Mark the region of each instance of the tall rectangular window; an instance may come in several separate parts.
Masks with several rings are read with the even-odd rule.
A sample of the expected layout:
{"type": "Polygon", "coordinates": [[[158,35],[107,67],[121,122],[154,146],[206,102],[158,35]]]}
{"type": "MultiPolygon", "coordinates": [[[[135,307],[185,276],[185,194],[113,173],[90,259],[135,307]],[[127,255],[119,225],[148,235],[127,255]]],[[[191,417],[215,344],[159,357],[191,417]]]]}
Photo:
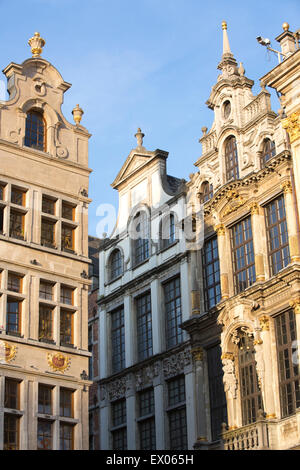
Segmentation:
{"type": "Polygon", "coordinates": [[[51,421],[38,419],[37,434],[37,449],[40,450],[50,450],[53,448],[52,443],[52,423],[51,421]]]}
{"type": "Polygon", "coordinates": [[[170,446],[170,450],[182,450],[187,449],[187,431],[186,408],[185,399],[186,401],[185,388],[185,376],[178,377],[180,378],[173,379],[168,382],[168,410],[167,410],[169,426],[170,446]]]}
{"type": "Polygon", "coordinates": [[[254,283],[256,278],[252,231],[251,222],[251,217],[247,217],[233,226],[230,231],[231,235],[231,240],[233,263],[233,270],[235,293],[238,294],[254,283]]]}
{"type": "Polygon", "coordinates": [[[156,448],[155,418],[154,413],[155,413],[154,400],[154,391],[152,388],[147,390],[143,391],[138,394],[139,414],[138,422],[140,443],[140,450],[155,450],[156,448]]]}
{"type": "Polygon", "coordinates": [[[9,333],[20,333],[21,329],[21,311],[22,301],[16,300],[17,299],[8,298],[7,303],[7,319],[6,328],[9,333]]]}
{"type": "Polygon", "coordinates": [[[287,266],[290,261],[290,258],[286,217],[284,200],[284,196],[282,195],[269,203],[265,208],[265,212],[267,231],[269,260],[271,275],[275,275],[278,271],[287,266]]]}
{"type": "Polygon", "coordinates": [[[73,394],[74,394],[73,390],[62,388],[60,390],[60,416],[63,417],[72,418],[74,417],[73,402],[73,394]]]}
{"type": "Polygon", "coordinates": [[[183,333],[179,325],[181,324],[182,320],[181,300],[180,283],[180,278],[178,277],[164,284],[164,296],[165,310],[166,332],[166,338],[167,348],[173,347],[182,342],[183,338],[183,333]]]}
{"type": "Polygon", "coordinates": [[[56,247],[55,246],[55,222],[44,218],[42,218],[41,225],[41,245],[52,248],[56,247]]]}
{"type": "Polygon", "coordinates": [[[61,343],[69,346],[74,344],[73,326],[74,318],[74,313],[70,311],[61,309],[60,312],[60,341],[61,343]]]}
{"type": "Polygon", "coordinates": [[[115,373],[125,368],[125,336],[124,313],[124,308],[122,307],[111,313],[111,334],[112,356],[112,372],[115,373]]]}
{"type": "Polygon", "coordinates": [[[75,207],[72,205],[68,203],[63,201],[62,204],[62,218],[74,221],[75,215],[75,207]]]}
{"type": "Polygon", "coordinates": [[[74,232],[75,234],[74,228],[68,225],[64,224],[62,224],[61,231],[61,249],[64,251],[74,251],[74,232]]]}
{"type": "Polygon", "coordinates": [[[18,450],[19,448],[19,427],[20,417],[18,416],[7,413],[5,413],[4,416],[4,439],[3,450],[18,450]]]}
{"type": "Polygon", "coordinates": [[[74,448],[74,426],[75,425],[64,422],[60,422],[60,450],[73,450],[74,448]]]}
{"type": "Polygon", "coordinates": [[[11,209],[10,212],[10,227],[9,231],[10,237],[11,237],[24,240],[24,223],[25,215],[22,213],[18,211],[11,209]]]}
{"type": "Polygon", "coordinates": [[[111,428],[112,436],[112,446],[113,450],[127,450],[127,442],[126,411],[126,401],[127,400],[123,399],[116,402],[112,403],[111,407],[112,425],[112,430],[111,428]]]}
{"type": "Polygon", "coordinates": [[[137,341],[138,359],[139,361],[143,360],[152,355],[153,352],[152,347],[152,324],[151,301],[151,296],[149,292],[145,295],[141,296],[136,299],[137,328],[137,341]]]}
{"type": "Polygon", "coordinates": [[[22,293],[22,276],[12,273],[8,273],[8,278],[7,289],[14,292],[21,293],[22,293]]]}
{"type": "Polygon", "coordinates": [[[220,439],[221,429],[222,423],[227,423],[227,412],[226,399],[223,381],[223,371],[221,359],[221,351],[220,344],[207,349],[208,378],[209,380],[210,409],[212,437],[213,441],[220,439]]]}
{"type": "Polygon", "coordinates": [[[52,387],[43,384],[39,384],[38,389],[38,413],[51,415],[52,413],[52,387]]]}
{"type": "Polygon", "coordinates": [[[281,409],[281,413],[283,418],[291,415],[295,413],[296,409],[300,407],[300,378],[299,361],[297,345],[296,319],[294,312],[290,310],[275,317],[276,338],[277,346],[277,353],[279,372],[279,382],[281,409]]]}
{"type": "Polygon", "coordinates": [[[207,311],[218,303],[221,299],[220,275],[219,258],[218,251],[217,236],[206,241],[203,246],[202,255],[203,272],[204,296],[205,310],[207,311]]]}
{"type": "Polygon", "coordinates": [[[53,340],[53,310],[50,306],[40,305],[39,308],[39,340],[53,340]]]}
{"type": "Polygon", "coordinates": [[[5,380],[5,392],[4,407],[7,408],[18,410],[20,405],[19,400],[19,381],[12,379],[10,379],[6,377],[5,380]]]}

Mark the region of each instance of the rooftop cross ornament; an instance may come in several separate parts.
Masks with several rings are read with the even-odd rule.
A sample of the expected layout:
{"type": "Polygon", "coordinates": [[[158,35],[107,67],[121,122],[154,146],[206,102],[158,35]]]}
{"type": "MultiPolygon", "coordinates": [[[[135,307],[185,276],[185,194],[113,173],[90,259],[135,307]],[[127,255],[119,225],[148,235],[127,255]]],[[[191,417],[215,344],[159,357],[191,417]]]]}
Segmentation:
{"type": "Polygon", "coordinates": [[[42,52],[43,48],[45,45],[45,41],[44,39],[40,37],[40,33],[39,32],[35,32],[33,37],[29,39],[28,43],[31,48],[32,56],[36,58],[36,57],[40,57],[40,55],[42,52]]]}
{"type": "Polygon", "coordinates": [[[139,148],[143,147],[143,140],[144,134],[142,133],[140,128],[138,128],[136,133],[135,136],[137,140],[137,147],[139,148]]]}

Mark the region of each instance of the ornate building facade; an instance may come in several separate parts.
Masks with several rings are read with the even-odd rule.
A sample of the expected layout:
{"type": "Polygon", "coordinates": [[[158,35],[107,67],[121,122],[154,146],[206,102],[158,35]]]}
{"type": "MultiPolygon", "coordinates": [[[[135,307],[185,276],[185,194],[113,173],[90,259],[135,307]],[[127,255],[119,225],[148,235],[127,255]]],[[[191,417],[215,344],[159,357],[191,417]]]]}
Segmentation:
{"type": "Polygon", "coordinates": [[[8,450],[13,449],[88,449],[88,366],[90,354],[88,350],[88,290],[90,283],[88,279],[88,187],[90,170],[88,166],[88,131],[79,124],[83,113],[77,104],[73,111],[75,125],[69,123],[61,112],[64,94],[70,87],[53,65],[40,56],[45,43],[38,32],[29,41],[33,56],[20,64],[10,63],[3,71],[7,79],[8,100],[0,103],[0,317],[0,449],[8,450]]]}
{"type": "Polygon", "coordinates": [[[277,39],[281,45],[283,61],[261,80],[261,91],[255,96],[252,91],[254,82],[246,77],[243,65],[237,63],[229,45],[227,25],[223,22],[223,55],[218,67],[220,73],[206,104],[215,113],[212,129],[202,128],[202,154],[195,164],[198,170],[187,182],[168,176],[166,170],[167,153],[160,150],[150,152],[143,147],[143,135],[140,128],[136,135],[138,145],[129,155],[112,186],[119,191],[119,214],[115,230],[100,251],[99,317],[100,363],[99,391],[100,395],[101,449],[285,449],[300,448],[300,385],[298,342],[300,338],[299,296],[300,280],[299,218],[299,107],[300,103],[298,35],[289,31],[289,26],[284,23],[284,31],[277,39]],[[281,109],[279,114],[272,111],[270,95],[265,86],[274,87],[280,95],[281,109]]]}

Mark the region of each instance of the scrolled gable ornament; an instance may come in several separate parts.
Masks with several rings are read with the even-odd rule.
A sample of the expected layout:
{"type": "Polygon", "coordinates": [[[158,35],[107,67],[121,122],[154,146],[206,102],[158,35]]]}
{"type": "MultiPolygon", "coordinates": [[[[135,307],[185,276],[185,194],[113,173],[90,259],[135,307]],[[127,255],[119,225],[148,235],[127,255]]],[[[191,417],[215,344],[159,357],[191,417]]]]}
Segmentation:
{"type": "Polygon", "coordinates": [[[48,359],[48,364],[51,368],[54,371],[58,371],[63,373],[69,368],[71,363],[71,359],[63,354],[59,353],[51,354],[53,353],[48,353],[47,357],[48,359]]]}

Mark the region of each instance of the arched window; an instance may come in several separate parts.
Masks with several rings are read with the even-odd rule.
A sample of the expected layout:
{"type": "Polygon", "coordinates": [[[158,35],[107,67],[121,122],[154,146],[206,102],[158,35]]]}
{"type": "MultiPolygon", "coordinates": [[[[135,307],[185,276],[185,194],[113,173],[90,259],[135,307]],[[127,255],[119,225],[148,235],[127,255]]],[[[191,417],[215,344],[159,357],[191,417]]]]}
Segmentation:
{"type": "Polygon", "coordinates": [[[25,145],[29,147],[44,151],[46,146],[45,143],[45,122],[43,117],[41,113],[34,111],[29,111],[26,117],[25,140],[25,145]]]}
{"type": "Polygon", "coordinates": [[[230,101],[226,100],[223,105],[223,115],[225,119],[228,119],[231,113],[231,105],[230,101]]]}
{"type": "Polygon", "coordinates": [[[122,257],[120,249],[116,249],[111,253],[109,261],[109,280],[113,280],[120,276],[122,273],[122,257]]]}
{"type": "Polygon", "coordinates": [[[255,352],[253,340],[253,337],[240,329],[239,334],[238,353],[239,371],[242,418],[243,425],[247,425],[256,421],[258,416],[258,411],[263,408],[262,396],[258,381],[256,366],[255,352]]]}
{"type": "Polygon", "coordinates": [[[132,233],[133,239],[133,266],[137,265],[149,258],[149,231],[148,220],[146,212],[142,211],[136,214],[133,221],[132,233]]]}
{"type": "Polygon", "coordinates": [[[226,139],[225,144],[225,157],[226,177],[226,181],[229,181],[233,179],[239,179],[238,157],[236,140],[234,136],[231,136],[226,139]]]}
{"type": "Polygon", "coordinates": [[[275,142],[269,139],[270,138],[265,138],[267,139],[264,139],[263,144],[261,158],[261,164],[262,168],[265,166],[266,162],[272,158],[274,155],[275,157],[276,151],[275,142]]]}
{"type": "Polygon", "coordinates": [[[160,234],[161,238],[161,249],[167,248],[175,242],[177,238],[176,229],[176,223],[175,215],[172,213],[164,217],[161,223],[161,232],[160,234]]]}
{"type": "Polygon", "coordinates": [[[213,194],[213,185],[211,184],[207,181],[205,181],[202,185],[201,187],[200,200],[201,203],[204,203],[212,198],[213,194]]]}

